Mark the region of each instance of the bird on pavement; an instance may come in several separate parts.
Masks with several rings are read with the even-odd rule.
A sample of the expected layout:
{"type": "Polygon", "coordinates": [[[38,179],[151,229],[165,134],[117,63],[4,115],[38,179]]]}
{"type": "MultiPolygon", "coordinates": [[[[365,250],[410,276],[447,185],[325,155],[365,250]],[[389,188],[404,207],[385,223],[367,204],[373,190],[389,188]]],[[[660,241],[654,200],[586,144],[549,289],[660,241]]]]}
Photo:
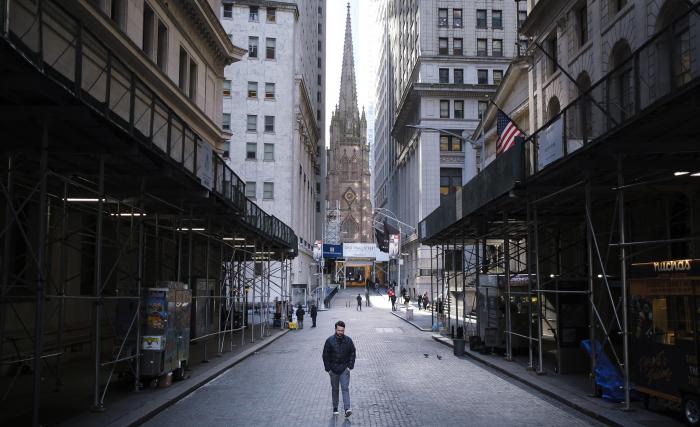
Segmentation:
{"type": "Polygon", "coordinates": [[[440,360],[442,359],[442,356],[438,355],[437,354],[437,359],[440,360]]]}

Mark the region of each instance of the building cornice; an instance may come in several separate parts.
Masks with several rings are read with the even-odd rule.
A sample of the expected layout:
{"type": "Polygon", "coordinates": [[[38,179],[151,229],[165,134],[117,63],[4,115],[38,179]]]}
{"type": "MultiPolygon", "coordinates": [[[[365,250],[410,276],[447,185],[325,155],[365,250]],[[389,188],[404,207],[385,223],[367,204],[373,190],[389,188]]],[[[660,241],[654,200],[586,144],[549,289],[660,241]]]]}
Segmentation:
{"type": "Polygon", "coordinates": [[[298,7],[296,3],[291,2],[268,0],[223,0],[222,3],[225,4],[231,4],[237,6],[250,6],[267,7],[279,9],[284,10],[289,10],[293,11],[296,19],[298,19],[299,15],[298,7]]]}
{"type": "Polygon", "coordinates": [[[244,49],[233,45],[222,25],[218,17],[207,0],[178,0],[183,10],[187,11],[195,22],[201,34],[209,43],[216,53],[218,58],[227,65],[240,60],[247,51],[244,49]]]}
{"type": "Polygon", "coordinates": [[[528,14],[520,29],[520,33],[529,37],[537,37],[541,35],[543,28],[551,25],[562,12],[566,8],[574,3],[566,0],[539,0],[528,14]]]}

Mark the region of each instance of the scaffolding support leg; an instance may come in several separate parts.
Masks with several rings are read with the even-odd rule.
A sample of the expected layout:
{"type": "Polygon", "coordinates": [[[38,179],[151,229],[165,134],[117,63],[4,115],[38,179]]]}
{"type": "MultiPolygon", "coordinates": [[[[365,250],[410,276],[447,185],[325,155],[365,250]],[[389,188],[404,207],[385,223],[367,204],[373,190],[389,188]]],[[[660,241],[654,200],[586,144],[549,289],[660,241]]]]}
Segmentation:
{"type": "Polygon", "coordinates": [[[431,244],[430,249],[430,256],[431,268],[430,281],[431,291],[430,295],[431,315],[431,330],[434,323],[435,325],[434,318],[435,313],[434,309],[435,301],[434,286],[435,270],[433,266],[433,247],[431,244]]]}
{"type": "Polygon", "coordinates": [[[629,365],[629,345],[628,310],[628,303],[627,299],[628,289],[627,276],[626,243],[624,191],[624,178],[622,173],[623,161],[621,155],[618,160],[618,175],[619,207],[618,211],[619,215],[620,239],[620,260],[622,292],[623,330],[624,389],[625,395],[624,410],[630,410],[630,388],[629,365]]]}
{"type": "Polygon", "coordinates": [[[505,312],[506,318],[506,353],[505,357],[507,361],[512,361],[512,329],[511,306],[510,272],[510,239],[508,225],[508,212],[503,212],[503,221],[505,233],[504,238],[504,274],[506,290],[505,312]]]}
{"type": "Polygon", "coordinates": [[[12,205],[14,201],[13,154],[8,152],[7,155],[7,171],[5,217],[5,227],[2,258],[2,281],[0,284],[0,356],[3,356],[6,316],[8,303],[5,298],[10,286],[10,253],[12,246],[12,232],[13,212],[12,205]]]}
{"type": "Polygon", "coordinates": [[[594,280],[593,249],[592,236],[593,230],[591,226],[592,220],[589,215],[591,211],[591,182],[587,180],[585,186],[585,205],[586,227],[586,240],[587,252],[588,274],[589,296],[589,341],[591,346],[590,359],[590,368],[592,396],[597,396],[597,390],[595,378],[597,360],[595,339],[595,318],[594,307],[595,303],[594,294],[594,280]]]}
{"type": "Polygon", "coordinates": [[[104,192],[105,155],[101,153],[99,163],[99,197],[97,207],[95,257],[94,295],[96,299],[94,304],[94,389],[93,410],[100,411],[105,410],[100,396],[101,342],[101,320],[102,302],[100,301],[102,290],[102,254],[103,232],[103,215],[105,191],[104,192]]]}
{"type": "Polygon", "coordinates": [[[531,371],[534,369],[533,350],[532,321],[532,266],[533,258],[532,249],[531,228],[532,218],[531,205],[529,202],[526,207],[527,236],[526,243],[526,269],[528,277],[528,287],[527,291],[528,305],[528,364],[527,370],[531,371]]]}
{"type": "Polygon", "coordinates": [[[537,329],[538,351],[538,358],[537,375],[544,375],[543,360],[542,308],[541,278],[540,265],[539,229],[538,212],[537,205],[533,205],[533,223],[534,243],[535,265],[536,284],[537,304],[537,329]]]}

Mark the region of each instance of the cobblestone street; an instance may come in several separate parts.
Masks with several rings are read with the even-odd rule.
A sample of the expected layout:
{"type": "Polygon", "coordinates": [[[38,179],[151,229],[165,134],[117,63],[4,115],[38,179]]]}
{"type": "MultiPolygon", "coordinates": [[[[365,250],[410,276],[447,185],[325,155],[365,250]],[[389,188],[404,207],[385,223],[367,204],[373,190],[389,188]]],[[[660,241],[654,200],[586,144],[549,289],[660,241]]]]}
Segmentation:
{"type": "Polygon", "coordinates": [[[305,329],[291,332],[255,355],[247,359],[154,418],[148,425],[247,426],[320,426],[351,425],[384,426],[542,425],[561,426],[597,425],[593,421],[534,392],[523,388],[468,360],[455,358],[449,349],[431,339],[430,333],[422,332],[390,314],[389,307],[378,297],[373,297],[374,306],[357,312],[355,306],[345,307],[345,301],[354,294],[349,290],[338,295],[333,310],[319,313],[318,328],[311,328],[311,319],[305,320],[305,329]],[[354,339],[358,354],[350,385],[353,414],[347,422],[342,416],[332,416],[329,375],[324,372],[321,354],[325,338],[332,334],[334,322],[342,319],[347,323],[346,333],[354,339]]]}

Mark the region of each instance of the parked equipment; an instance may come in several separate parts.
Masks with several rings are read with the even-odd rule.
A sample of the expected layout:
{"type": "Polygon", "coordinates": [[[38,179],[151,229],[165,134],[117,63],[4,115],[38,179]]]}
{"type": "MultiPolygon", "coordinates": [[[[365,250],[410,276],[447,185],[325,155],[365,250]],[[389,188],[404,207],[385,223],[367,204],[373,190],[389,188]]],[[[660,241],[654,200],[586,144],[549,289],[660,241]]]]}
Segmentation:
{"type": "Polygon", "coordinates": [[[141,360],[141,374],[143,378],[150,380],[150,387],[156,387],[160,379],[172,373],[176,379],[184,379],[189,356],[191,291],[186,284],[178,282],[169,281],[157,283],[157,287],[145,289],[143,297],[145,313],[141,341],[141,348],[143,352],[141,360]]]}

